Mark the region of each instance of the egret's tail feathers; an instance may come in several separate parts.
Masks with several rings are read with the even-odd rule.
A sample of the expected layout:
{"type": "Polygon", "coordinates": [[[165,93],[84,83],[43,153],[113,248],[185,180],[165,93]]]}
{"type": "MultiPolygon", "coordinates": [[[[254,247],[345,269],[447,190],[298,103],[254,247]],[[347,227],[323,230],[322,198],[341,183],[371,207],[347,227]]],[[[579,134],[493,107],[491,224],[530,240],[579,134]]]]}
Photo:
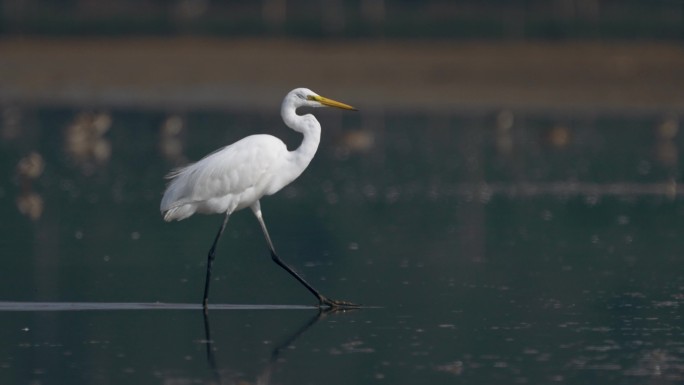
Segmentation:
{"type": "Polygon", "coordinates": [[[179,221],[187,218],[194,214],[196,210],[194,206],[185,204],[187,205],[182,205],[171,208],[164,212],[163,213],[163,219],[168,222],[175,220],[179,221]]]}
{"type": "Polygon", "coordinates": [[[176,168],[167,173],[164,177],[164,179],[168,179],[170,180],[175,178],[182,173],[190,166],[193,164],[190,164],[185,166],[176,168]]]}

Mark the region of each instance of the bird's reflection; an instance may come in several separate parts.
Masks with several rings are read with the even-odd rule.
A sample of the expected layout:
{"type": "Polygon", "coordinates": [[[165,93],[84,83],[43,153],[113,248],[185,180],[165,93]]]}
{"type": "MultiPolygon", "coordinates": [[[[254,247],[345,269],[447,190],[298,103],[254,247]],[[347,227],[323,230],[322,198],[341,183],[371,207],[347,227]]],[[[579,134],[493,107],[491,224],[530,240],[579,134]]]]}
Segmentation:
{"type": "Polygon", "coordinates": [[[215,357],[213,350],[213,341],[211,337],[211,331],[208,311],[206,309],[202,311],[203,316],[205,337],[204,343],[206,347],[206,351],[207,361],[209,365],[212,370],[215,380],[217,384],[221,384],[221,377],[216,364],[215,357]]]}
{"type": "MultiPolygon", "coordinates": [[[[271,383],[271,375],[280,357],[281,352],[289,347],[315,324],[329,314],[344,312],[353,310],[354,309],[340,310],[333,308],[326,309],[319,309],[315,315],[307,320],[303,325],[290,334],[272,350],[269,360],[266,366],[257,377],[255,384],[267,384],[271,383]]],[[[221,373],[216,363],[211,333],[209,311],[203,311],[203,316],[205,336],[206,354],[208,364],[212,371],[215,383],[220,384],[225,383],[221,373]]]]}
{"type": "Polygon", "coordinates": [[[111,156],[111,145],[109,139],[105,136],[112,124],[112,116],[108,113],[91,113],[85,112],[77,115],[73,121],[68,125],[65,134],[65,150],[73,160],[81,169],[84,175],[90,175],[94,174],[98,166],[107,163],[111,156]]]}
{"type": "Polygon", "coordinates": [[[45,161],[41,154],[34,150],[18,162],[17,167],[17,174],[20,187],[20,194],[17,196],[16,203],[18,210],[24,215],[34,221],[38,220],[42,215],[44,203],[41,195],[34,191],[33,185],[33,181],[37,180],[43,173],[45,166],[45,161]]]}
{"type": "Polygon", "coordinates": [[[166,159],[177,165],[183,164],[188,162],[184,154],[183,135],[185,124],[183,118],[177,115],[170,115],[162,124],[160,130],[160,138],[159,147],[162,154],[166,159]]]}

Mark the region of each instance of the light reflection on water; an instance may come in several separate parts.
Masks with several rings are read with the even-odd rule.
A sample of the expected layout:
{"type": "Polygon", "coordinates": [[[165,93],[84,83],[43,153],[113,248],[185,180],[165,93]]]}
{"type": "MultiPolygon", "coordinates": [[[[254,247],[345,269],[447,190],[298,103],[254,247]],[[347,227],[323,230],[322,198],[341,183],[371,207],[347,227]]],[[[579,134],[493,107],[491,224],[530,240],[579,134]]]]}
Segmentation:
{"type": "Polygon", "coordinates": [[[12,176],[0,184],[1,226],[0,310],[0,383],[198,383],[455,383],[680,383],[684,374],[684,337],[681,314],[684,289],[679,228],[682,215],[678,148],[682,145],[676,116],[601,115],[572,117],[509,111],[438,116],[377,114],[349,116],[319,113],[324,129],[320,152],[298,182],[262,202],[276,246],[287,259],[328,295],[379,307],[337,314],[319,314],[306,292],[270,262],[257,222],[247,213],[236,213],[219,248],[216,266],[215,303],[205,324],[199,305],[206,249],[221,219],[202,215],[180,223],[164,224],[157,211],[166,171],[264,127],[294,147],[300,137],[285,130],[276,115],[212,112],[74,111],[66,109],[24,109],[12,107],[1,127],[3,171],[12,176]],[[153,307],[157,301],[190,307],[153,307]]]}

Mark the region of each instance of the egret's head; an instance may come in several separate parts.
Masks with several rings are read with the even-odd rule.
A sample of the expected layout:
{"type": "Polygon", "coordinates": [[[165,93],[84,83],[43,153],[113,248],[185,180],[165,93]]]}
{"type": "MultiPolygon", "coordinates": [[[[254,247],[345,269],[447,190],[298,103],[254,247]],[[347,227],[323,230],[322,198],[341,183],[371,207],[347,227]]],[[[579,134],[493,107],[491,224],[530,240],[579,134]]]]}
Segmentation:
{"type": "Polygon", "coordinates": [[[289,101],[295,108],[302,107],[334,107],[349,110],[357,110],[354,107],[319,95],[307,88],[297,88],[290,92],[285,99],[286,104],[289,101]]]}

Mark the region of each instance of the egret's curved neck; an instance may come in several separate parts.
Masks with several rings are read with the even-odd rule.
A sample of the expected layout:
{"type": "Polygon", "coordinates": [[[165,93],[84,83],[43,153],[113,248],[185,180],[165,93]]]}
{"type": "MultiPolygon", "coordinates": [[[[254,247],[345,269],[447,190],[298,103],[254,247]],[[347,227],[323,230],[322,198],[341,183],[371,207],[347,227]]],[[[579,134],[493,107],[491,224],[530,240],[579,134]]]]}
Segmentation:
{"type": "Polygon", "coordinates": [[[321,128],[320,124],[314,116],[310,114],[302,115],[297,115],[294,108],[288,108],[284,105],[281,111],[282,118],[286,125],[292,129],[303,134],[304,138],[300,146],[295,150],[291,152],[294,162],[303,169],[306,168],[314,156],[320,143],[321,128]]]}

